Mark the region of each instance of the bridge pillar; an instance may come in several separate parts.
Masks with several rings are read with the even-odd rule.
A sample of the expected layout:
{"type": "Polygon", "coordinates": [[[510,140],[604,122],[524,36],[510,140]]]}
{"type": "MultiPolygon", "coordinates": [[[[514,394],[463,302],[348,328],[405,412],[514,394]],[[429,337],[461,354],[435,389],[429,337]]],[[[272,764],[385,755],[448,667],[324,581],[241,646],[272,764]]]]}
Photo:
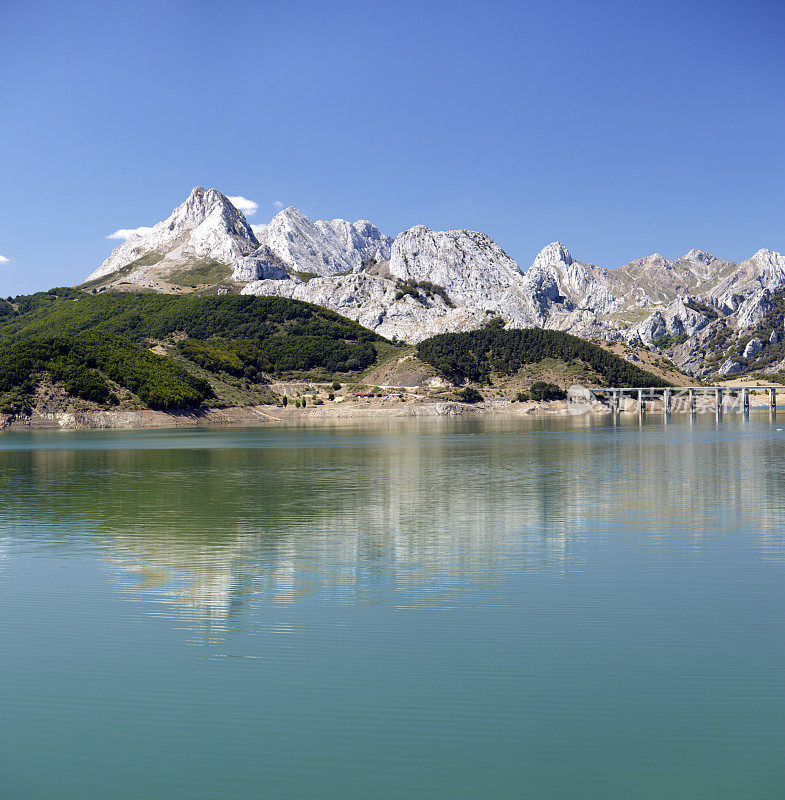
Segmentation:
{"type": "Polygon", "coordinates": [[[749,400],[749,388],[742,388],[742,397],[741,410],[743,414],[748,414],[750,405],[749,400]]]}
{"type": "Polygon", "coordinates": [[[638,403],[638,411],[641,416],[645,414],[645,407],[643,399],[643,390],[639,388],[637,393],[638,403]]]}
{"type": "Polygon", "coordinates": [[[664,391],[663,399],[664,413],[668,416],[671,412],[671,397],[672,393],[671,390],[666,388],[664,391]]]}
{"type": "Polygon", "coordinates": [[[769,411],[776,411],[776,388],[769,388],[769,411]]]}
{"type": "Polygon", "coordinates": [[[723,391],[720,387],[715,389],[716,412],[721,415],[723,408],[723,391]]]}
{"type": "Polygon", "coordinates": [[[694,414],[696,410],[696,390],[693,388],[689,388],[689,397],[690,413],[694,414]]]}

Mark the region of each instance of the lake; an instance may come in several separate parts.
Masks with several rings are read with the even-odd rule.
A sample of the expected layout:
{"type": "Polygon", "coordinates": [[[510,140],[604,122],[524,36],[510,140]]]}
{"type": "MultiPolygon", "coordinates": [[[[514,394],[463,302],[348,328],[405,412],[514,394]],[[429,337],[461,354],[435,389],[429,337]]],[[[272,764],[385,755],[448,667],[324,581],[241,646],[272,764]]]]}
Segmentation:
{"type": "Polygon", "coordinates": [[[785,796],[785,433],[765,411],[750,416],[647,418],[580,418],[388,420],[375,424],[238,429],[0,434],[0,796],[14,800],[309,798],[764,798],[785,796]]]}

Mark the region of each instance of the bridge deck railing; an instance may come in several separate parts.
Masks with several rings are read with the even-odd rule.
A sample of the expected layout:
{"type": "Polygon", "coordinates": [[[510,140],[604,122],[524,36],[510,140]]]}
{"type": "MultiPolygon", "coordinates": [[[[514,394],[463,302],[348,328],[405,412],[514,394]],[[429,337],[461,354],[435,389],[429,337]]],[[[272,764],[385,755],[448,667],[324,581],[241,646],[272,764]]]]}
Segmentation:
{"type": "MultiPolygon", "coordinates": [[[[630,400],[640,413],[645,413],[648,403],[659,400],[665,413],[676,412],[687,412],[714,411],[718,413],[731,410],[748,411],[750,406],[750,393],[761,392],[768,393],[768,408],[776,412],[777,391],[785,391],[785,386],[771,385],[747,386],[718,385],[712,386],[701,385],[695,386],[649,387],[606,387],[587,390],[599,402],[601,397],[614,413],[620,413],[622,404],[628,405],[630,400]]],[[[587,399],[584,393],[578,401],[586,403],[587,399]]],[[[573,398],[568,395],[568,399],[579,398],[576,393],[573,398]]]]}

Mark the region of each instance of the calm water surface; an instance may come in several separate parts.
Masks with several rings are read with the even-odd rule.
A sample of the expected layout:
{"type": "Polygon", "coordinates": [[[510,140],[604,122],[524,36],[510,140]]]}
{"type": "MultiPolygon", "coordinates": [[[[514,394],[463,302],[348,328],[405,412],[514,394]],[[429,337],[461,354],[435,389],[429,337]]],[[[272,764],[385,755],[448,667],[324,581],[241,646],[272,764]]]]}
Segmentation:
{"type": "Polygon", "coordinates": [[[0,798],[30,799],[445,798],[774,798],[785,796],[785,433],[764,412],[745,422],[739,418],[628,422],[616,427],[602,420],[410,421],[361,426],[0,435],[0,798]]]}

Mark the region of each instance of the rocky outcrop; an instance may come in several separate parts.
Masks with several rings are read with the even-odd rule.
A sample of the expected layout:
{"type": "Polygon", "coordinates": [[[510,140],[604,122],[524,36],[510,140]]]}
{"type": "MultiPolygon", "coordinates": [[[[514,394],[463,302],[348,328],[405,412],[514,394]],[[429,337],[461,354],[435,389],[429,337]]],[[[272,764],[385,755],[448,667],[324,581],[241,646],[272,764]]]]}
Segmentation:
{"type": "Polygon", "coordinates": [[[510,257],[486,234],[470,231],[433,231],[421,224],[398,235],[392,245],[389,268],[391,275],[399,280],[429,281],[442,287],[456,304],[477,308],[483,304],[494,308],[512,287],[520,287],[522,275],[518,264],[510,257]]]}
{"type": "Polygon", "coordinates": [[[740,330],[750,330],[755,328],[762,324],[769,312],[773,310],[774,304],[774,299],[772,293],[768,288],[757,290],[738,305],[736,327],[740,330]]]}
{"type": "Polygon", "coordinates": [[[233,280],[239,283],[269,279],[287,279],[289,275],[284,266],[265,246],[260,246],[252,255],[244,257],[235,262],[232,275],[233,280]]]}
{"type": "Polygon", "coordinates": [[[550,244],[541,250],[524,277],[524,291],[530,293],[541,324],[545,324],[553,314],[565,315],[577,310],[589,311],[595,314],[609,314],[619,309],[619,301],[610,290],[614,280],[607,275],[605,270],[576,261],[560,241],[550,244]]]}
{"type": "Polygon", "coordinates": [[[760,338],[755,337],[749,341],[745,347],[743,354],[743,358],[748,359],[753,358],[759,354],[764,348],[764,344],[760,338]]]}
{"type": "Polygon", "coordinates": [[[761,249],[750,258],[734,266],[726,275],[718,274],[719,279],[716,284],[707,294],[717,300],[717,305],[721,306],[734,297],[746,297],[762,289],[773,291],[777,290],[785,286],[785,258],[779,253],[766,249],[761,249]]]}
{"type": "Polygon", "coordinates": [[[255,281],[243,287],[242,294],[273,295],[303,300],[330,308],[389,338],[394,338],[404,341],[418,341],[441,332],[453,332],[476,329],[489,319],[485,311],[460,307],[452,308],[438,294],[426,298],[422,293],[419,300],[409,293],[398,297],[399,291],[395,281],[363,272],[343,276],[313,278],[307,281],[283,280],[255,281]]]}
{"type": "Polygon", "coordinates": [[[242,289],[245,294],[272,294],[300,299],[326,306],[386,336],[416,342],[439,332],[469,330],[479,327],[492,316],[499,315],[512,325],[523,327],[536,324],[531,295],[526,291],[520,267],[486,234],[469,231],[433,231],[423,226],[416,226],[395,238],[389,253],[389,263],[384,262],[385,249],[381,248],[350,274],[320,276],[303,280],[253,281],[242,289]]]}
{"type": "Polygon", "coordinates": [[[631,343],[640,343],[650,347],[655,341],[664,337],[674,337],[691,336],[706,327],[712,318],[695,307],[689,297],[683,297],[671,303],[663,310],[656,311],[639,323],[629,328],[625,333],[624,338],[631,343]]]}
{"type": "Polygon", "coordinates": [[[719,376],[725,376],[735,374],[742,371],[742,366],[740,363],[728,358],[722,365],[718,371],[719,376]]]}

